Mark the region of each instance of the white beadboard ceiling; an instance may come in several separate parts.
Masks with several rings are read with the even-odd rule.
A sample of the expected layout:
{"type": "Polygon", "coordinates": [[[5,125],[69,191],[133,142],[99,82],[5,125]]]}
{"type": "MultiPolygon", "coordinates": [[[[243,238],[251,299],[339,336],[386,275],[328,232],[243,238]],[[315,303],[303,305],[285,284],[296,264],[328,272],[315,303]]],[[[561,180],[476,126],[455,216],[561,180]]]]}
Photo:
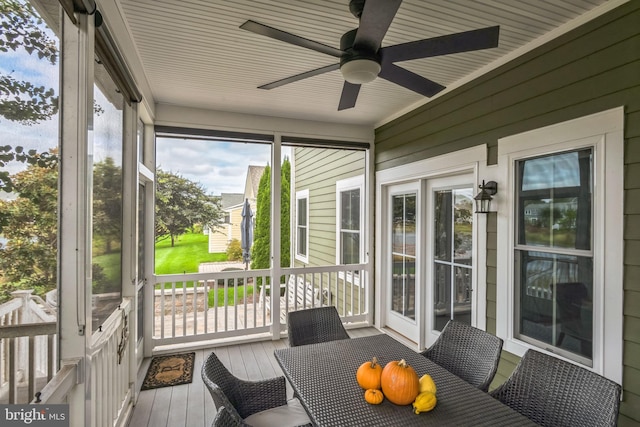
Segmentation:
{"type": "MultiPolygon", "coordinates": [[[[343,82],[340,72],[334,71],[270,90],[257,89],[260,85],[337,62],[337,58],[241,30],[239,26],[249,19],[337,48],[342,34],[358,26],[357,19],[348,11],[348,0],[117,0],[129,31],[156,104],[167,104],[260,115],[375,126],[427,101],[424,97],[380,78],[362,86],[355,108],[342,111],[337,110],[343,82]]],[[[382,43],[382,47],[496,25],[500,26],[499,46],[493,49],[403,62],[398,65],[448,87],[454,86],[507,57],[537,39],[544,38],[566,24],[589,15],[606,6],[607,0],[404,0],[382,43]]]]}

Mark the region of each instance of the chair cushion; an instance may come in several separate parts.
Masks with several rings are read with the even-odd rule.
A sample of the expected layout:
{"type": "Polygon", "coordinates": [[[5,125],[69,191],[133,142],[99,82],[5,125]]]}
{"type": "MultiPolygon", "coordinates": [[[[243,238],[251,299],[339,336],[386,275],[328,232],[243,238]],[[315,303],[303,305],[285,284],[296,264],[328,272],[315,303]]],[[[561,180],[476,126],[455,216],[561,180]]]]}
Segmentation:
{"type": "Polygon", "coordinates": [[[243,422],[252,427],[288,427],[303,426],[311,423],[309,417],[297,398],[295,398],[288,401],[287,405],[280,406],[256,413],[243,420],[243,422]]]}

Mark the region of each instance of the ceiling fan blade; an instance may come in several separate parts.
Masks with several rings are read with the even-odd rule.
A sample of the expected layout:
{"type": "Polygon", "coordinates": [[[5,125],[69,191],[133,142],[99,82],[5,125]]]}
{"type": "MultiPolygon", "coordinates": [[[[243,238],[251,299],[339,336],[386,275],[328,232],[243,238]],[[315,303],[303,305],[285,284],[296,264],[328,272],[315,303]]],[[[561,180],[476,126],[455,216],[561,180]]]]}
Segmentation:
{"type": "Polygon", "coordinates": [[[364,7],[360,19],[359,27],[356,34],[354,42],[354,47],[364,47],[375,52],[377,52],[387,31],[397,12],[402,0],[365,0],[364,7]]]}
{"type": "Polygon", "coordinates": [[[321,74],[339,69],[340,65],[338,64],[334,64],[327,66],[323,67],[309,71],[292,76],[279,80],[257,87],[263,89],[272,89],[291,83],[311,77],[321,74]]]}
{"type": "Polygon", "coordinates": [[[394,83],[427,97],[431,97],[446,88],[445,87],[437,83],[398,66],[394,64],[389,63],[387,64],[383,64],[379,77],[394,83]]]}
{"type": "Polygon", "coordinates": [[[499,26],[494,26],[481,29],[452,34],[400,44],[383,48],[381,50],[382,62],[396,62],[464,52],[497,47],[499,39],[499,26]]]}
{"type": "Polygon", "coordinates": [[[356,102],[361,86],[360,84],[353,84],[346,81],[344,83],[342,92],[338,108],[338,112],[339,111],[352,108],[355,106],[356,102]]]}
{"type": "Polygon", "coordinates": [[[240,26],[240,28],[251,32],[288,43],[340,58],[344,54],[342,50],[311,40],[299,36],[250,20],[248,20],[240,26]]]}

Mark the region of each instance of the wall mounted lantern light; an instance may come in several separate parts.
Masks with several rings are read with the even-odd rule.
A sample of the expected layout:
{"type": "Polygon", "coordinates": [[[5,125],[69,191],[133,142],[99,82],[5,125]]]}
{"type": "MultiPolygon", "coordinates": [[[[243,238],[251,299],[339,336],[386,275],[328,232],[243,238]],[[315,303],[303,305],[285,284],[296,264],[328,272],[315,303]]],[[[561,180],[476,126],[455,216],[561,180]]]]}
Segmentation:
{"type": "Polygon", "coordinates": [[[493,198],[492,196],[496,194],[498,186],[495,181],[490,181],[485,184],[484,179],[479,187],[481,190],[474,198],[476,205],[476,213],[490,213],[491,202],[493,198]]]}

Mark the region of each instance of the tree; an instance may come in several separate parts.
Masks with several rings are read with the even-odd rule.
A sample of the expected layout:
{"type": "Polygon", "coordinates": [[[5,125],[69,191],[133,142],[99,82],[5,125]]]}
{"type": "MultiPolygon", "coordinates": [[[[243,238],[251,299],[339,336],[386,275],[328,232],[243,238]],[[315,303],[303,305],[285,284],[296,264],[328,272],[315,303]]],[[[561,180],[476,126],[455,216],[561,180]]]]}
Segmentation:
{"type": "MultiPolygon", "coordinates": [[[[0,52],[16,51],[21,48],[31,55],[36,54],[39,59],[45,59],[53,65],[57,62],[58,52],[56,41],[50,38],[43,29],[45,25],[44,21],[39,17],[31,4],[12,0],[0,0],[0,30],[0,52]]],[[[27,125],[32,125],[52,117],[58,111],[58,100],[53,88],[35,85],[27,81],[17,80],[10,75],[0,73],[0,115],[9,120],[18,122],[27,125]]]]}
{"type": "Polygon", "coordinates": [[[281,242],[281,267],[290,267],[290,241],[290,187],[291,165],[288,157],[285,157],[281,167],[281,228],[280,232],[281,242]]]}
{"type": "Polygon", "coordinates": [[[256,204],[254,240],[251,250],[251,269],[257,269],[270,268],[270,235],[271,223],[270,219],[271,199],[270,185],[271,177],[271,169],[268,164],[264,170],[259,183],[256,204]]]}
{"type": "MultiPolygon", "coordinates": [[[[254,240],[251,257],[252,261],[251,268],[255,269],[270,268],[271,197],[270,187],[271,177],[271,169],[268,165],[264,171],[258,188],[254,240]]],[[[281,214],[280,241],[281,267],[290,267],[290,181],[291,167],[289,159],[285,157],[281,167],[281,203],[280,208],[281,214]]]]}
{"type": "Polygon", "coordinates": [[[122,199],[121,192],[113,190],[122,188],[122,168],[116,165],[113,158],[108,157],[102,162],[95,163],[93,167],[93,185],[94,189],[93,210],[93,220],[94,238],[98,237],[104,242],[104,252],[109,254],[112,250],[112,242],[121,242],[122,236],[122,199]]]}
{"type": "Polygon", "coordinates": [[[193,182],[177,174],[166,172],[158,168],[156,175],[157,180],[156,193],[156,242],[165,238],[170,238],[172,248],[175,244],[175,239],[197,225],[205,225],[212,229],[220,224],[224,216],[220,206],[219,198],[207,195],[201,184],[193,182]]]}
{"type": "MultiPolygon", "coordinates": [[[[0,270],[3,275],[3,297],[9,297],[9,293],[16,289],[32,288],[39,294],[55,287],[57,262],[57,201],[58,155],[54,149],[40,154],[35,150],[25,150],[23,146],[2,145],[0,149],[0,168],[13,161],[27,164],[27,169],[12,175],[6,170],[0,171],[0,191],[12,194],[11,198],[0,200],[0,232],[8,241],[0,247],[0,270]]],[[[28,55],[37,55],[40,60],[53,66],[57,63],[58,51],[56,41],[48,35],[45,24],[30,3],[13,0],[0,0],[0,52],[24,50],[28,55]]],[[[52,119],[58,111],[58,100],[54,89],[15,78],[12,73],[0,73],[0,116],[8,121],[30,126],[52,119]]]]}
{"type": "MultiPolygon", "coordinates": [[[[16,198],[7,200],[0,200],[0,217],[2,224],[0,231],[8,241],[0,247],[0,269],[3,273],[5,283],[2,288],[4,300],[8,298],[11,291],[18,289],[35,289],[36,294],[42,294],[56,287],[57,249],[57,191],[58,171],[57,167],[41,167],[37,163],[28,165],[26,170],[17,173],[12,176],[13,187],[16,198]]],[[[55,156],[53,149],[49,155],[55,156]]]]}
{"type": "MultiPolygon", "coordinates": [[[[51,39],[44,30],[46,25],[30,3],[25,3],[14,0],[0,0],[0,52],[17,51],[22,48],[30,55],[36,54],[40,60],[44,60],[52,65],[56,64],[58,57],[58,49],[55,40],[51,39]]],[[[51,119],[58,112],[58,99],[53,88],[46,88],[27,81],[17,80],[9,74],[0,72],[0,116],[10,121],[29,126],[51,119]]],[[[9,161],[17,161],[31,165],[37,164],[42,167],[54,168],[57,164],[57,156],[53,153],[38,153],[34,150],[25,152],[23,146],[0,145],[0,167],[4,167],[9,161]]],[[[11,193],[15,189],[8,171],[0,171],[0,191],[11,193]]]]}

